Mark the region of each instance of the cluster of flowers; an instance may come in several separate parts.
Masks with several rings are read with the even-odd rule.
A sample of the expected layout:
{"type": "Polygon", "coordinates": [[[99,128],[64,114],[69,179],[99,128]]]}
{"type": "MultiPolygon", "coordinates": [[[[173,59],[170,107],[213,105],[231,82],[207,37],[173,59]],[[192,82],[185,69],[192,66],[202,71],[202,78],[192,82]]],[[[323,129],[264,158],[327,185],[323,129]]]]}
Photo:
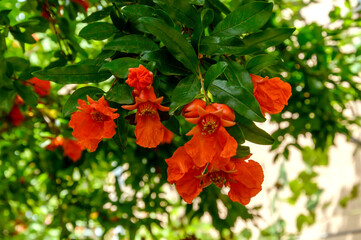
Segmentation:
{"type": "MultiPolygon", "coordinates": [[[[220,188],[225,187],[230,187],[228,195],[232,201],[236,201],[244,205],[248,204],[251,198],[261,192],[264,176],[262,168],[257,162],[248,159],[251,155],[244,158],[236,158],[238,143],[227,131],[224,127],[230,127],[236,124],[234,111],[228,105],[217,103],[208,104],[200,99],[196,99],[183,107],[182,114],[188,122],[196,125],[187,135],[193,137],[183,146],[178,148],[170,159],[166,159],[168,179],[171,184],[175,183],[178,193],[188,203],[192,203],[193,199],[198,196],[203,189],[213,183],[220,188]]],[[[134,98],[135,104],[121,107],[127,110],[136,110],[135,121],[136,125],[135,129],[136,143],[140,146],[147,148],[154,148],[164,142],[171,140],[172,133],[162,125],[158,111],[169,111],[168,107],[162,106],[163,97],[157,98],[153,87],[153,74],[141,65],[137,68],[130,68],[126,83],[133,88],[132,94],[134,98]]],[[[117,109],[110,108],[103,96],[96,102],[88,96],[88,105],[84,100],[78,99],[79,111],[73,113],[69,125],[73,129],[73,135],[81,146],[93,151],[97,148],[99,142],[104,138],[114,137],[116,125],[113,120],[118,118],[117,109]]],[[[291,86],[278,78],[270,79],[251,74],[254,87],[253,93],[260,105],[263,115],[266,111],[271,114],[279,113],[283,109],[291,95],[291,86]]]]}

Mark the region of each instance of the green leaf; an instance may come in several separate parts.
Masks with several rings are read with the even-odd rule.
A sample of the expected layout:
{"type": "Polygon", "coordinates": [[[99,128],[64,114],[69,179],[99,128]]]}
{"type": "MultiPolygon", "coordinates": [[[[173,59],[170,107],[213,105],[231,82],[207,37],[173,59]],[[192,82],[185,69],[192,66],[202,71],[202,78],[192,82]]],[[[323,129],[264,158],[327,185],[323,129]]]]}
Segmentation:
{"type": "Polygon", "coordinates": [[[85,39],[90,40],[90,39],[97,40],[103,40],[111,37],[116,31],[117,33],[117,28],[115,28],[113,24],[108,23],[104,22],[93,22],[95,23],[91,23],[86,26],[80,31],[79,36],[85,39]]]}
{"type": "Polygon", "coordinates": [[[7,26],[10,24],[10,19],[9,21],[8,15],[11,11],[11,9],[4,9],[6,10],[1,10],[0,13],[0,25],[7,26]]]}
{"type": "Polygon", "coordinates": [[[138,19],[146,28],[150,32],[158,38],[158,39],[162,41],[172,55],[179,61],[184,64],[185,67],[189,69],[194,73],[197,74],[198,66],[198,59],[196,54],[193,48],[183,36],[182,34],[162,21],[155,18],[146,17],[138,19]]]}
{"type": "Polygon", "coordinates": [[[198,13],[196,25],[195,26],[191,37],[191,41],[194,48],[196,48],[199,52],[200,41],[201,43],[201,38],[204,34],[204,31],[207,26],[212,23],[214,16],[214,12],[212,9],[208,8],[204,9],[198,13]]]}
{"type": "Polygon", "coordinates": [[[234,111],[247,118],[254,121],[263,122],[266,120],[262,114],[260,107],[258,103],[253,94],[241,86],[235,86],[226,81],[217,80],[210,86],[209,90],[217,100],[218,102],[223,103],[231,107],[234,111]]]}
{"type": "Polygon", "coordinates": [[[175,116],[171,116],[169,119],[163,122],[162,122],[165,127],[169,130],[178,135],[182,135],[180,133],[180,127],[179,122],[175,116]]]}
{"type": "Polygon", "coordinates": [[[130,68],[134,68],[139,67],[139,66],[142,62],[139,60],[134,58],[124,57],[126,58],[121,58],[115,59],[110,62],[104,64],[100,69],[100,71],[107,70],[109,70],[112,74],[118,78],[127,78],[129,71],[128,69],[130,68]]]}
{"type": "Polygon", "coordinates": [[[28,60],[18,57],[9,57],[11,58],[6,58],[5,60],[12,65],[14,71],[23,71],[29,67],[30,66],[30,62],[28,60]]]}
{"type": "Polygon", "coordinates": [[[159,49],[159,48],[153,41],[146,37],[141,35],[131,34],[132,35],[127,35],[116,39],[111,41],[104,46],[103,49],[106,50],[114,50],[128,53],[132,53],[139,54],[145,51],[154,51],[159,49]]]}
{"type": "Polygon", "coordinates": [[[238,37],[228,37],[210,36],[206,36],[201,39],[200,45],[199,49],[200,53],[207,55],[244,55],[256,50],[256,51],[259,49],[255,47],[254,46],[252,50],[251,48],[246,46],[242,40],[238,37]]]}
{"type": "Polygon", "coordinates": [[[248,156],[250,153],[250,148],[247,146],[243,146],[239,145],[237,149],[236,155],[232,157],[235,158],[242,158],[248,156]]]}
{"type": "Polygon", "coordinates": [[[6,111],[4,112],[9,113],[14,104],[14,98],[16,94],[16,90],[15,92],[14,89],[6,87],[1,87],[0,90],[0,100],[1,104],[0,105],[0,109],[6,111]]]}
{"type": "Polygon", "coordinates": [[[168,13],[171,18],[179,25],[185,25],[191,28],[195,27],[197,13],[196,9],[186,1],[182,0],[152,0],[168,13]]]}
{"type": "Polygon", "coordinates": [[[148,61],[154,61],[156,64],[157,68],[162,74],[167,75],[185,75],[189,73],[189,71],[178,61],[165,49],[161,49],[156,51],[146,53],[142,56],[141,60],[148,61]]]}
{"type": "Polygon", "coordinates": [[[239,124],[237,124],[231,127],[226,128],[227,132],[236,140],[238,144],[243,144],[245,141],[245,137],[241,128],[239,124]]]}
{"type": "Polygon", "coordinates": [[[94,83],[98,83],[106,80],[111,77],[111,73],[106,71],[98,72],[100,67],[93,65],[87,65],[74,65],[63,67],[57,67],[45,70],[39,71],[34,72],[33,75],[39,78],[39,79],[52,81],[61,84],[75,84],[94,83]]]}
{"type": "Polygon", "coordinates": [[[99,88],[91,86],[87,86],[78,89],[70,96],[64,105],[62,109],[62,113],[64,117],[68,116],[72,113],[77,110],[78,103],[78,99],[81,99],[87,101],[87,95],[91,98],[96,101],[104,94],[103,90],[99,88]]]}
{"type": "Polygon", "coordinates": [[[95,22],[105,18],[105,17],[109,16],[110,12],[113,8],[114,7],[107,7],[103,9],[103,10],[92,13],[92,14],[85,18],[82,22],[85,23],[95,22]]]}
{"type": "Polygon", "coordinates": [[[204,78],[204,86],[205,90],[207,90],[209,86],[213,81],[217,79],[217,77],[221,75],[224,72],[228,65],[226,62],[218,62],[210,67],[207,71],[204,78]]]}
{"type": "Polygon", "coordinates": [[[132,94],[131,95],[132,89],[128,85],[124,83],[120,83],[117,81],[111,89],[107,92],[106,97],[107,100],[115,102],[119,104],[132,104],[134,101],[132,94]]]}
{"type": "Polygon", "coordinates": [[[247,71],[244,66],[235,61],[228,59],[226,59],[228,66],[226,70],[225,71],[225,75],[229,82],[234,85],[238,85],[243,87],[252,93],[253,91],[253,83],[249,73],[247,71]]]}
{"type": "Polygon", "coordinates": [[[195,75],[190,75],[179,82],[174,90],[173,90],[171,99],[172,101],[170,106],[169,115],[173,115],[176,110],[185,105],[191,102],[200,91],[201,86],[198,77],[195,75]]]}
{"type": "MultiPolygon", "coordinates": [[[[292,34],[295,30],[295,28],[277,28],[275,29],[267,29],[261,32],[256,33],[248,36],[243,39],[244,44],[249,47],[251,47],[259,50],[264,50],[271,46],[275,46],[281,43],[286,39],[292,35],[292,34]]],[[[252,54],[252,51],[247,52],[252,54]]]]}
{"type": "Polygon", "coordinates": [[[113,137],[113,141],[120,147],[122,151],[125,151],[127,146],[127,139],[129,127],[129,125],[125,119],[125,118],[127,111],[125,111],[122,109],[118,109],[117,114],[118,112],[120,116],[115,120],[116,122],[117,127],[115,128],[116,132],[116,133],[113,137]]]}
{"type": "Polygon", "coordinates": [[[211,34],[211,35],[224,36],[232,36],[254,31],[258,29],[264,25],[268,20],[272,14],[273,4],[264,2],[253,2],[248,4],[243,5],[229,14],[228,14],[226,18],[217,25],[211,34]]]}
{"type": "Polygon", "coordinates": [[[33,108],[34,108],[37,106],[38,102],[38,97],[36,93],[34,92],[32,88],[21,83],[21,81],[14,81],[13,84],[15,89],[21,97],[22,97],[26,104],[33,108]]]}
{"type": "Polygon", "coordinates": [[[134,5],[129,5],[122,8],[121,11],[131,22],[136,22],[136,20],[142,17],[150,17],[153,15],[154,9],[151,7],[146,5],[136,4],[132,4],[134,5]]]}
{"type": "Polygon", "coordinates": [[[246,140],[257,144],[266,145],[271,145],[275,142],[274,141],[273,137],[263,130],[258,127],[250,120],[244,117],[243,117],[236,113],[236,119],[237,125],[241,127],[241,128],[246,140]]]}
{"type": "Polygon", "coordinates": [[[254,57],[248,61],[246,66],[247,70],[251,73],[256,74],[265,68],[277,64],[280,60],[279,58],[272,55],[267,54],[263,54],[254,57]]]}
{"type": "Polygon", "coordinates": [[[228,7],[218,0],[207,0],[207,2],[211,5],[212,5],[213,8],[218,10],[218,11],[222,12],[227,15],[231,12],[228,8],[228,7]]]}

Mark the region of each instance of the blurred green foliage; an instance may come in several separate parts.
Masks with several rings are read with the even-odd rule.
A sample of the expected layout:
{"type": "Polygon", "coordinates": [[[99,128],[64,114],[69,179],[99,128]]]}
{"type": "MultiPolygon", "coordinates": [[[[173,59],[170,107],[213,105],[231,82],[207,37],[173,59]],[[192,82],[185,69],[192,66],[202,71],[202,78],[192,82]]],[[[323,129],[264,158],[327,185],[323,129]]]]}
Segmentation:
{"type": "MultiPolygon", "coordinates": [[[[3,116],[0,121],[0,239],[95,239],[117,235],[121,239],[170,239],[193,238],[208,239],[218,236],[228,239],[248,239],[258,235],[264,239],[278,239],[283,236],[292,237],[295,233],[286,233],[286,223],[282,218],[255,233],[246,227],[236,237],[231,230],[238,218],[257,226],[261,205],[252,209],[231,201],[213,185],[203,192],[193,205],[184,205],[167,181],[165,159],[187,140],[185,136],[176,136],[172,144],[159,146],[155,151],[136,147],[133,131],[126,122],[118,120],[118,138],[101,142],[95,154],[84,151],[80,160],[74,163],[59,149],[53,152],[44,149],[52,137],[62,135],[71,139],[71,132],[67,125],[70,113],[75,109],[76,97],[109,90],[113,82],[104,81],[110,73],[119,78],[126,78],[128,68],[137,66],[141,62],[160,72],[155,81],[161,93],[165,93],[165,103],[174,103],[174,112],[195,97],[197,90],[189,99],[179,98],[177,103],[168,93],[181,81],[185,82],[181,90],[187,89],[193,82],[173,76],[183,76],[195,71],[193,62],[178,64],[184,54],[192,60],[189,49],[165,51],[152,41],[127,38],[126,31],[152,33],[171,49],[172,40],[148,26],[146,18],[138,22],[139,17],[157,16],[170,26],[180,30],[184,22],[183,34],[193,28],[195,37],[191,37],[189,46],[206,55],[242,55],[237,60],[247,68],[237,70],[281,78],[292,85],[293,94],[282,114],[273,115],[272,119],[279,127],[272,135],[275,141],[271,148],[276,154],[274,161],[282,161],[279,180],[276,184],[274,201],[283,201],[277,197],[284,188],[289,188],[292,194],[286,201],[294,205],[302,195],[307,196],[306,213],[298,216],[296,224],[299,232],[305,224],[315,223],[315,213],[322,190],[315,179],[318,175],[315,167],[328,165],[328,152],[338,134],[345,135],[349,140],[353,138],[351,127],[360,124],[359,116],[346,114],[350,102],[360,100],[360,81],[358,75],[360,68],[361,43],[354,43],[357,34],[349,29],[361,28],[358,14],[346,0],[347,13],[341,17],[341,9],[336,7],[330,14],[331,24],[322,27],[315,23],[306,24],[299,10],[307,5],[304,1],[276,0],[270,18],[260,32],[245,37],[241,46],[237,37],[222,38],[223,30],[219,27],[215,36],[209,36],[209,21],[215,25],[233,10],[254,0],[234,0],[228,1],[208,0],[188,1],[199,8],[205,4],[213,13],[204,11],[199,24],[195,18],[196,8],[189,9],[185,0],[182,4],[183,13],[167,5],[167,1],[142,0],[138,1],[89,1],[91,5],[87,12],[74,1],[61,2],[61,8],[58,1],[21,1],[9,0],[0,2],[0,97],[3,116]],[[21,126],[13,128],[7,115],[13,105],[14,98],[22,87],[13,89],[12,78],[27,80],[38,70],[47,76],[62,71],[63,76],[52,84],[51,95],[40,99],[28,92],[22,94],[27,105],[21,106],[26,118],[21,126]],[[293,147],[302,152],[305,167],[295,179],[288,179],[284,166],[293,147]],[[104,71],[93,79],[78,79],[79,86],[63,85],[70,82],[72,71],[62,67],[75,63],[77,67],[73,72],[78,72],[90,65],[104,71]],[[40,16],[45,2],[56,15],[56,24],[40,16]],[[312,137],[314,145],[305,147],[299,143],[301,136],[312,137]],[[297,28],[292,37],[284,41],[292,32],[296,24],[297,28]],[[290,17],[283,16],[286,9],[291,12],[290,17]],[[210,224],[204,221],[205,216],[210,216],[210,224]],[[145,50],[152,51],[135,58],[145,50]],[[290,137],[291,142],[284,142],[285,136],[290,137]],[[76,89],[77,95],[68,96],[76,89]],[[162,6],[153,11],[155,4],[162,6]],[[208,36],[202,37],[205,28],[208,36]],[[217,37],[223,42],[213,42],[217,37]],[[117,40],[102,41],[113,37],[117,40]],[[37,106],[34,97],[41,102],[37,106]],[[114,61],[106,62],[110,57],[114,61]]],[[[273,139],[246,118],[239,124],[255,143],[270,144],[273,139]]],[[[114,108],[130,103],[131,97],[123,85],[117,84],[112,87],[123,94],[119,95],[108,92],[107,97],[114,108]]],[[[208,79],[211,93],[215,78],[230,79],[232,75],[222,68],[225,61],[231,70],[233,59],[219,57],[221,71],[208,79]]],[[[191,127],[180,117],[174,116],[165,123],[174,132],[186,133],[191,127]]],[[[354,190],[340,202],[343,206],[358,193],[354,190]]],[[[205,60],[207,68],[215,65],[214,58],[205,60]]],[[[125,116],[125,111],[119,110],[120,115],[125,116]]]]}

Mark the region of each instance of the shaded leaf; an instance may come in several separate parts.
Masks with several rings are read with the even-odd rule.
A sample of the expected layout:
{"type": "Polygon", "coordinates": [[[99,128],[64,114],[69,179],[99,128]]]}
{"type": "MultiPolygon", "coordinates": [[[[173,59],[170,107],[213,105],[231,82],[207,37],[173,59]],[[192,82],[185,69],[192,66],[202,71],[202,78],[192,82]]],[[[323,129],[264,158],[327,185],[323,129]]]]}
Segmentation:
{"type": "Polygon", "coordinates": [[[175,111],[186,104],[191,102],[200,91],[201,86],[198,77],[195,75],[191,75],[181,80],[173,91],[172,94],[172,98],[171,96],[172,101],[170,106],[169,115],[173,115],[175,111]]]}
{"type": "Polygon", "coordinates": [[[33,108],[38,104],[38,98],[37,94],[32,90],[34,89],[21,83],[21,81],[14,81],[13,83],[14,87],[18,94],[22,97],[26,104],[33,108]]]}
{"type": "Polygon", "coordinates": [[[117,81],[112,88],[112,89],[107,92],[106,97],[107,100],[115,102],[119,104],[132,104],[134,101],[133,97],[131,93],[132,92],[132,88],[128,86],[128,85],[124,83],[120,83],[117,81]]]}
{"type": "Polygon", "coordinates": [[[213,81],[217,79],[217,77],[221,75],[224,72],[228,65],[226,62],[218,62],[210,67],[207,71],[204,78],[204,86],[205,90],[207,90],[209,86],[213,81]]]}
{"type": "Polygon", "coordinates": [[[130,68],[134,68],[139,67],[139,66],[142,62],[139,60],[134,58],[124,57],[126,58],[121,58],[115,59],[110,62],[104,64],[100,69],[100,71],[107,70],[109,70],[112,74],[118,78],[127,78],[129,71],[128,69],[130,68]]]}
{"type": "Polygon", "coordinates": [[[151,51],[158,50],[159,48],[153,41],[146,37],[141,35],[131,34],[132,35],[127,35],[113,40],[106,44],[103,48],[105,50],[114,50],[128,53],[132,53],[139,54],[145,51],[151,51]]]}
{"type": "Polygon", "coordinates": [[[90,39],[97,40],[103,40],[111,37],[117,30],[114,26],[114,25],[109,23],[103,22],[93,22],[95,23],[91,23],[86,26],[79,32],[79,36],[88,40],[90,39]]]}
{"type": "Polygon", "coordinates": [[[280,60],[279,58],[272,55],[267,54],[263,54],[254,57],[248,61],[246,66],[247,70],[251,73],[256,74],[265,68],[277,64],[280,60]]]}

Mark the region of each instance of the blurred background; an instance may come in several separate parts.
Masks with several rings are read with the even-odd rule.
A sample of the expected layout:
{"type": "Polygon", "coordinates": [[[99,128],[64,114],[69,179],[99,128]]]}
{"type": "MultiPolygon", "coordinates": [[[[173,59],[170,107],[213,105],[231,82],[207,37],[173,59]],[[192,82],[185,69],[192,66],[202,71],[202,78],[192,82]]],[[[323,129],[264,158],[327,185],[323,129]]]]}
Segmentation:
{"type": "MultiPolygon", "coordinates": [[[[14,96],[10,97],[1,80],[0,97],[0,239],[257,239],[361,239],[360,160],[361,133],[360,129],[361,105],[361,15],[361,0],[274,0],[273,16],[265,27],[296,27],[294,34],[280,45],[266,49],[268,53],[285,60],[262,71],[263,76],[279,76],[292,85],[292,95],[287,106],[280,115],[266,115],[268,122],[256,125],[273,135],[275,142],[271,147],[249,143],[254,159],[262,164],[265,174],[263,189],[246,207],[230,201],[226,195],[214,186],[210,186],[190,206],[181,200],[174,187],[167,183],[165,159],[170,157],[177,147],[185,141],[185,137],[175,136],[172,143],[161,145],[156,151],[138,148],[130,132],[125,152],[113,140],[103,141],[95,153],[83,151],[80,159],[73,160],[59,149],[51,151],[46,148],[60,132],[64,137],[71,138],[71,130],[67,127],[68,119],[63,117],[61,110],[69,96],[78,86],[52,84],[50,94],[39,98],[39,104],[34,109],[18,104],[24,119],[17,125],[9,111],[14,107],[14,96]]],[[[60,39],[57,30],[43,15],[43,0],[2,0],[0,4],[0,50],[6,61],[1,61],[0,74],[5,75],[9,61],[14,67],[13,72],[21,72],[18,78],[30,79],[30,73],[41,68],[50,68],[85,59],[96,59],[105,41],[88,41],[78,36],[81,29],[88,24],[82,20],[93,13],[101,12],[105,21],[112,22],[106,7],[113,5],[112,1],[88,1],[89,5],[84,5],[84,1],[59,1],[62,7],[59,11],[62,16],[57,24],[64,36],[60,39]],[[61,52],[71,53],[65,57],[61,52]]],[[[224,5],[232,9],[253,0],[223,0],[224,5]]],[[[112,81],[97,84],[105,91],[110,88],[112,81]]]]}

